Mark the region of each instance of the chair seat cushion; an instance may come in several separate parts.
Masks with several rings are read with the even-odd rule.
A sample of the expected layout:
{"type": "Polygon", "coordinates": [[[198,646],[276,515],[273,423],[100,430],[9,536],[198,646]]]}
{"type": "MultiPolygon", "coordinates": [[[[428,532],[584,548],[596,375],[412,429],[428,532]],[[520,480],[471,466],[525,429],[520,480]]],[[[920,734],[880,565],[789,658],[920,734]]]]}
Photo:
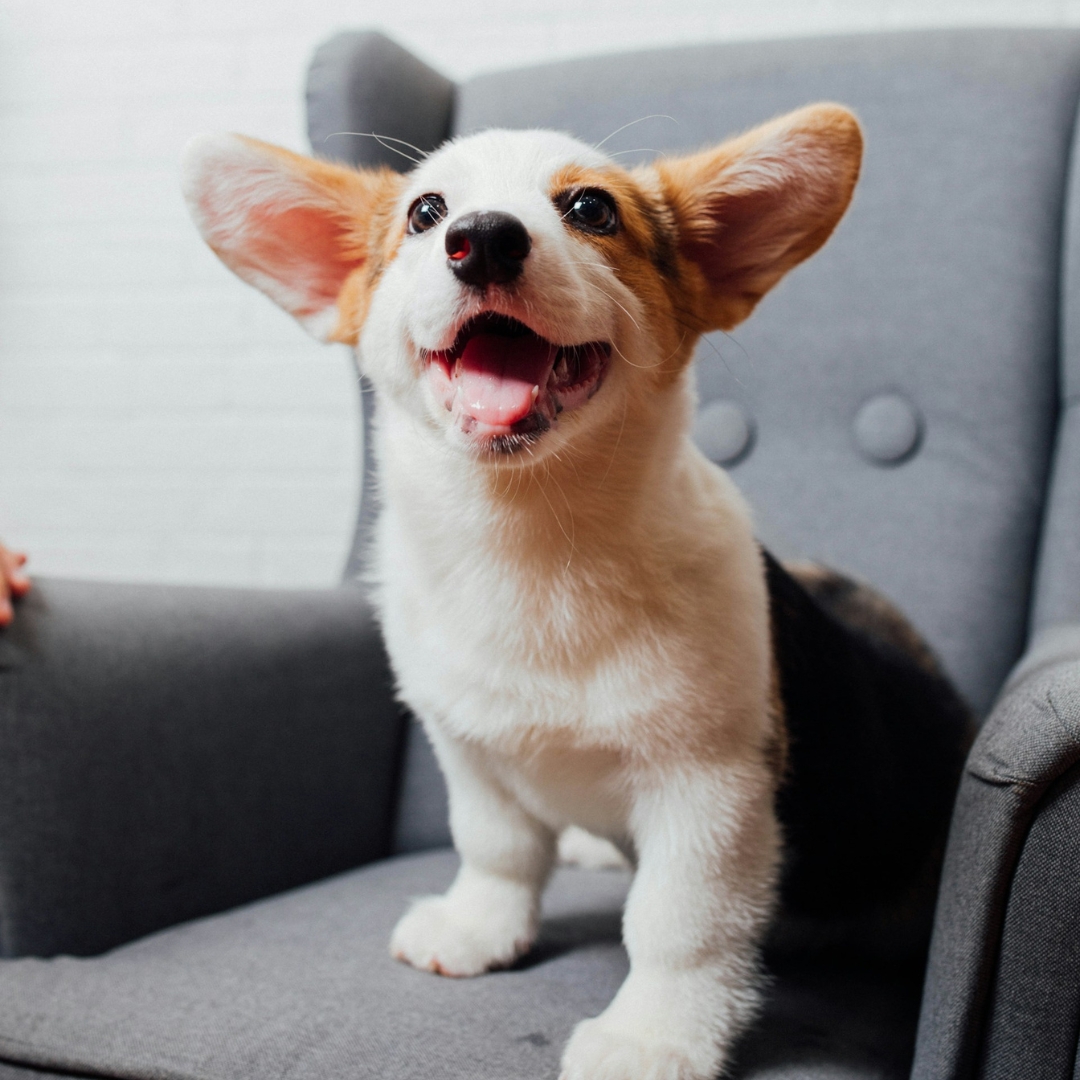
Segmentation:
{"type": "MultiPolygon", "coordinates": [[[[27,958],[0,962],[0,1080],[46,1075],[86,1074],[138,1080],[356,1080],[554,1078],[563,1045],[577,1020],[601,1012],[627,973],[628,961],[620,942],[620,916],[629,878],[621,872],[560,869],[545,897],[543,932],[532,953],[510,970],[468,980],[443,979],[393,962],[386,947],[392,927],[411,897],[447,887],[458,864],[452,852],[438,851],[388,860],[217,916],[181,925],[93,958],[27,958]]],[[[858,966],[790,961],[775,971],[765,1015],[739,1048],[736,1076],[762,1080],[883,1080],[906,1076],[918,1003],[917,984],[858,966]]]]}

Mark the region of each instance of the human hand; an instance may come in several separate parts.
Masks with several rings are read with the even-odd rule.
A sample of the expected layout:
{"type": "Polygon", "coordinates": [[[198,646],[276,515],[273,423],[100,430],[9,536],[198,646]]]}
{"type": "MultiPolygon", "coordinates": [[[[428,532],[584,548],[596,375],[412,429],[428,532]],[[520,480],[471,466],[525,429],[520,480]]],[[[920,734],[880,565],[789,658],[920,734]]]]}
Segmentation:
{"type": "Polygon", "coordinates": [[[24,553],[11,551],[0,544],[0,627],[8,625],[14,616],[11,600],[25,595],[31,587],[30,579],[20,571],[28,559],[24,553]]]}

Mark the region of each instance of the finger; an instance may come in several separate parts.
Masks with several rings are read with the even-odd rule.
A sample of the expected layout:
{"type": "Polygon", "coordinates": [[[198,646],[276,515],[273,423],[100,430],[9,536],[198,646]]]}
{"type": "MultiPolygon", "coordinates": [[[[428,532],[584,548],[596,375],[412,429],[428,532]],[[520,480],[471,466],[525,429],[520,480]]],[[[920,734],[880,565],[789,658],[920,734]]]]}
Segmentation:
{"type": "Polygon", "coordinates": [[[23,551],[13,551],[0,543],[0,573],[10,578],[20,568],[26,565],[28,555],[23,551]]]}
{"type": "Polygon", "coordinates": [[[19,572],[19,568],[25,565],[28,559],[25,553],[11,551],[0,545],[0,585],[4,586],[4,593],[5,597],[9,594],[15,597],[22,597],[29,591],[31,584],[29,577],[19,572]]]}

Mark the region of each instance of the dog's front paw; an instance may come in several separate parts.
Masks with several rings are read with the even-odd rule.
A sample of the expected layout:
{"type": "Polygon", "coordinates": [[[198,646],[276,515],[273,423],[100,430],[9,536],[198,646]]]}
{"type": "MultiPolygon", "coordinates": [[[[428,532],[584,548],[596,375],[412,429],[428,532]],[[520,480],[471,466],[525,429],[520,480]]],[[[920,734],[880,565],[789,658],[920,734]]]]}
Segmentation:
{"type": "Polygon", "coordinates": [[[535,936],[535,917],[528,910],[522,911],[512,904],[486,905],[462,902],[451,895],[425,897],[416,901],[398,923],[391,937],[390,950],[394,958],[421,969],[452,977],[475,976],[492,969],[507,966],[529,949],[535,936]]]}
{"type": "Polygon", "coordinates": [[[601,1016],[578,1024],[563,1054],[560,1080],[711,1080],[712,1071],[702,1072],[702,1063],[695,1064],[687,1053],[676,1044],[658,1037],[629,1031],[601,1016]]]}

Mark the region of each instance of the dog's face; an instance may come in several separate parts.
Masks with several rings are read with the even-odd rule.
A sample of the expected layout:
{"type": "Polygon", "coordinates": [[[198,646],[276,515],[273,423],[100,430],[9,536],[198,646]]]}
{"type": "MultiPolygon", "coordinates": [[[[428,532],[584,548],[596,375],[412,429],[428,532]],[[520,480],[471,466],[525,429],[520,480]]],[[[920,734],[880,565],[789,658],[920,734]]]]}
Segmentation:
{"type": "Polygon", "coordinates": [[[535,454],[559,444],[585,416],[611,405],[614,395],[600,393],[609,378],[616,383],[621,373],[614,361],[644,364],[649,351],[639,329],[646,320],[642,300],[612,269],[625,249],[643,256],[652,231],[641,221],[638,190],[599,153],[563,135],[547,132],[491,131],[448,145],[423,162],[405,181],[398,205],[403,234],[374,294],[360,340],[365,365],[378,387],[389,387],[449,443],[482,457],[506,458],[527,447],[535,454]]]}
{"type": "Polygon", "coordinates": [[[359,345],[362,366],[377,388],[443,444],[478,461],[532,463],[587,433],[610,426],[672,381],[685,366],[702,331],[736,326],[780,277],[825,242],[847,205],[860,167],[861,139],[855,118],[837,106],[802,109],[712,150],[627,172],[599,151],[565,135],[540,131],[490,131],[448,143],[403,177],[386,170],[353,170],[314,161],[238,136],[205,137],[192,143],[185,162],[185,189],[194,217],[208,243],[233,270],[276,300],[319,337],[359,345]]]}

